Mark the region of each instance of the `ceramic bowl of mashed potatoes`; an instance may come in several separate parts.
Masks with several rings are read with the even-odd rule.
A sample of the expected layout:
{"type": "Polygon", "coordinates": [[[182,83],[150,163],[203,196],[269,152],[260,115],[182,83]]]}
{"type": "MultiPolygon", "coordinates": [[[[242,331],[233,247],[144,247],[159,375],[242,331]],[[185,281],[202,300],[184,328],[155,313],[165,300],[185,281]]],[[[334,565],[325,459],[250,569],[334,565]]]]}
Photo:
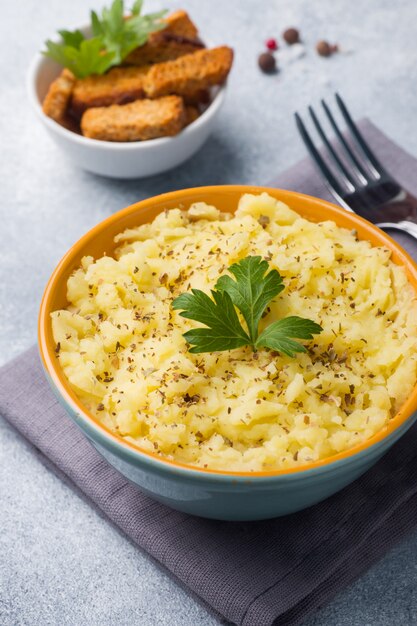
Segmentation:
{"type": "Polygon", "coordinates": [[[176,191],[139,202],[109,217],[81,238],[64,256],[47,284],[39,315],[39,344],[43,365],[51,386],[72,419],[104,457],[141,490],[168,506],[199,516],[228,520],[255,520],[284,515],[309,507],[339,491],[369,469],[407,430],[417,418],[417,268],[413,261],[390,237],[365,220],[323,200],[288,191],[247,186],[219,186],[176,191]],[[260,323],[262,327],[283,316],[300,315],[319,323],[324,331],[304,343],[306,350],[291,357],[266,348],[255,352],[248,346],[226,351],[191,354],[183,333],[199,324],[180,316],[171,304],[178,295],[196,287],[208,293],[230,265],[248,256],[262,256],[282,277],[285,289],[270,303],[260,323]]]}

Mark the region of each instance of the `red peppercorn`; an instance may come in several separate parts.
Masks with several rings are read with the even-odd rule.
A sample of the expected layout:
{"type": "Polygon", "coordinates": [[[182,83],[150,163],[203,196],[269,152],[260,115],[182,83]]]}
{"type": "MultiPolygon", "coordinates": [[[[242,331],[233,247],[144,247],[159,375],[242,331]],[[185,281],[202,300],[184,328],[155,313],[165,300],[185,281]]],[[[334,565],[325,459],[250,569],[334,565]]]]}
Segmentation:
{"type": "Polygon", "coordinates": [[[271,38],[265,42],[266,44],[267,49],[271,51],[276,51],[278,48],[278,44],[276,40],[277,39],[271,38]]]}

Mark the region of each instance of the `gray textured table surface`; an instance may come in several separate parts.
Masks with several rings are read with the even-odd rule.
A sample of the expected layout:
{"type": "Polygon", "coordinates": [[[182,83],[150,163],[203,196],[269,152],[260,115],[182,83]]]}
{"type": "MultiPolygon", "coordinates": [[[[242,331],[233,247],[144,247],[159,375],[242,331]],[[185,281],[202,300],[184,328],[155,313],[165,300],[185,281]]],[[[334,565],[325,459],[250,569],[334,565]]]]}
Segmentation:
{"type": "MultiPolygon", "coordinates": [[[[96,177],[73,168],[50,141],[28,107],[24,84],[27,65],[42,41],[59,27],[76,26],[85,22],[88,4],[83,0],[67,2],[26,0],[3,4],[0,25],[0,55],[2,86],[0,105],[1,144],[0,261],[0,362],[4,362],[35,342],[36,317],[43,286],[59,257],[81,234],[109,214],[138,199],[175,188],[214,183],[261,183],[305,155],[291,118],[292,111],[339,88],[357,116],[367,115],[412,154],[417,155],[415,83],[417,79],[416,45],[417,3],[412,0],[369,0],[365,4],[348,0],[268,0],[205,0],[162,1],[165,7],[186,7],[209,39],[233,45],[236,51],[236,63],[230,83],[229,97],[216,130],[204,149],[188,163],[169,174],[141,181],[119,182],[96,177]],[[254,60],[266,37],[276,35],[289,25],[299,25],[310,50],[308,56],[271,78],[259,74],[254,60]],[[317,57],[311,48],[320,37],[338,41],[353,52],[326,60],[317,57]]],[[[31,448],[0,419],[0,621],[1,625],[122,625],[127,624],[184,626],[215,625],[219,622],[76,495],[38,461],[31,448]]],[[[376,626],[417,624],[417,532],[368,573],[308,621],[306,626],[376,626]]],[[[158,0],[147,1],[147,8],[161,7],[158,0]]],[[[93,0],[94,9],[101,6],[100,0],[93,0]]]]}

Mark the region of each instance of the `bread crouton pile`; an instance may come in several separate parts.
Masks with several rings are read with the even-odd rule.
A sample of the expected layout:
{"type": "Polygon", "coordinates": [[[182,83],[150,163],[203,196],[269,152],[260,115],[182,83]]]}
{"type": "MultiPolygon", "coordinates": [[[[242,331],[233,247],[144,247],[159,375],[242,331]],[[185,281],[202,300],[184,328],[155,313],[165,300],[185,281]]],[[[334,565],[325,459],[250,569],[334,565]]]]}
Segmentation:
{"type": "Polygon", "coordinates": [[[144,45],[133,50],[120,66],[112,68],[104,75],[94,75],[78,80],[69,69],[64,69],[59,76],[50,86],[43,103],[44,113],[65,127],[93,139],[120,142],[146,140],[178,134],[184,127],[196,120],[210,101],[210,88],[224,83],[233,63],[233,50],[225,45],[208,50],[199,38],[197,28],[185,11],[179,10],[165,18],[166,28],[152,34],[144,45]]]}

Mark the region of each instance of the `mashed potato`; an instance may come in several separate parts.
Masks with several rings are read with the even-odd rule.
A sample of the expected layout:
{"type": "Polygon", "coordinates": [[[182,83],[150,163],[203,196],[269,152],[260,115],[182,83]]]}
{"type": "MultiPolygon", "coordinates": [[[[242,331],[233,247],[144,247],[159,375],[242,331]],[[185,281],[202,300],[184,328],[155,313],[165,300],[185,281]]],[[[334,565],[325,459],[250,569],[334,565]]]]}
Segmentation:
{"type": "Polygon", "coordinates": [[[242,196],[235,215],[220,213],[215,207],[197,202],[187,211],[176,209],[161,213],[153,222],[118,234],[115,257],[83,258],[82,265],[68,280],[68,308],[52,313],[53,334],[60,363],[73,389],[90,411],[115,433],[144,449],[178,461],[206,468],[242,471],[258,471],[293,467],[333,455],[364,441],[385,427],[412,390],[417,378],[417,299],[403,269],[390,261],[390,250],[357,239],[356,233],[336,226],[332,220],[314,224],[266,194],[242,196]],[[284,278],[285,289],[271,304],[260,328],[285,315],[299,315],[320,323],[324,331],[306,344],[308,351],[291,358],[266,350],[255,353],[248,347],[219,353],[190,354],[182,333],[199,324],[181,317],[172,307],[172,300],[181,293],[197,287],[207,292],[230,265],[248,255],[262,255],[284,278]]]}

